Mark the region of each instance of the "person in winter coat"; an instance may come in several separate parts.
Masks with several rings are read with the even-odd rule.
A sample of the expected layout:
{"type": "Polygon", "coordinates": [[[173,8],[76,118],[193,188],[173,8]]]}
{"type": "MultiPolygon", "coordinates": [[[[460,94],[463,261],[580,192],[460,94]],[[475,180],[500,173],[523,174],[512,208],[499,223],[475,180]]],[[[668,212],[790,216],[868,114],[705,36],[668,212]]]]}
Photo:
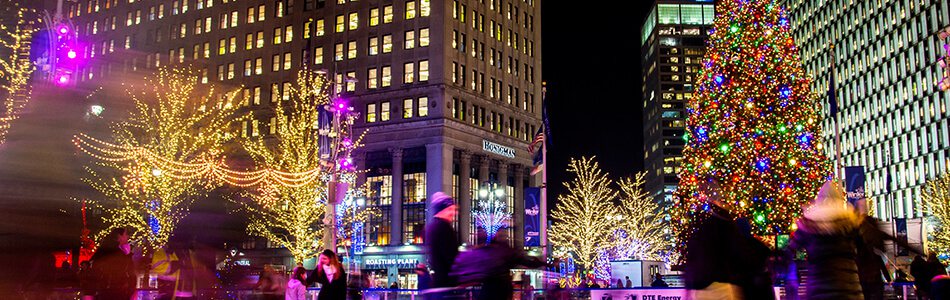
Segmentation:
{"type": "Polygon", "coordinates": [[[100,246],[90,260],[94,274],[97,293],[96,300],[127,300],[131,298],[135,288],[135,273],[133,260],[131,255],[132,251],[129,241],[129,233],[127,229],[123,228],[115,228],[105,237],[100,246]]]}
{"type": "Polygon", "coordinates": [[[945,265],[940,262],[935,253],[931,252],[928,257],[927,263],[931,271],[932,276],[948,275],[945,265]]]}
{"type": "Polygon", "coordinates": [[[741,255],[743,239],[732,217],[723,205],[718,182],[710,179],[699,185],[699,196],[701,201],[710,208],[696,226],[697,230],[689,236],[686,243],[685,268],[683,277],[685,286],[688,291],[688,299],[738,299],[742,297],[739,288],[742,255],[741,255]]]}
{"type": "MultiPolygon", "coordinates": [[[[520,251],[509,246],[507,231],[500,230],[489,244],[472,251],[474,255],[470,255],[465,257],[474,257],[487,258],[491,260],[477,267],[485,269],[474,272],[465,272],[465,274],[481,274],[470,278],[480,281],[482,288],[476,299],[481,300],[499,300],[512,299],[514,290],[511,269],[516,267],[537,268],[544,266],[544,262],[537,258],[525,255],[524,251],[520,251]]],[[[473,268],[474,264],[462,262],[458,261],[453,267],[453,274],[466,268],[473,268]],[[459,268],[460,265],[468,266],[459,268]]],[[[465,276],[456,276],[462,284],[469,283],[465,276]]],[[[486,236],[484,230],[480,229],[477,233],[480,236],[486,236]]],[[[464,259],[461,255],[458,259],[464,259]]]]}
{"type": "Polygon", "coordinates": [[[307,271],[303,266],[298,266],[293,269],[285,291],[285,300],[306,300],[307,288],[305,284],[306,272],[307,271]]]}
{"type": "Polygon", "coordinates": [[[857,245],[857,263],[863,292],[867,300],[884,300],[884,286],[885,280],[890,282],[890,275],[882,257],[877,253],[886,253],[885,241],[890,240],[902,247],[916,253],[922,253],[908,244],[881,230],[878,220],[871,216],[866,215],[865,199],[857,202],[858,210],[858,214],[863,216],[861,224],[859,228],[860,236],[857,245]]]}
{"type": "Polygon", "coordinates": [[[920,255],[916,255],[910,266],[910,270],[911,274],[914,278],[914,283],[918,300],[929,299],[931,285],[930,281],[934,276],[931,269],[928,265],[926,260],[920,255]]]}
{"type": "MultiPolygon", "coordinates": [[[[432,272],[432,288],[438,289],[451,287],[455,286],[455,280],[449,276],[454,262],[459,253],[458,248],[460,244],[457,232],[452,225],[455,221],[458,213],[458,209],[454,199],[442,192],[437,192],[432,195],[430,208],[434,213],[433,217],[427,222],[424,232],[424,241],[426,249],[426,257],[432,272]]],[[[426,298],[432,300],[440,299],[451,296],[452,292],[433,292],[429,291],[426,298]]]]}
{"type": "Polygon", "coordinates": [[[837,182],[829,181],[822,186],[813,202],[805,211],[798,223],[798,228],[789,244],[789,251],[805,249],[807,253],[808,273],[806,288],[807,299],[814,300],[860,300],[864,298],[861,288],[855,257],[857,251],[856,241],[859,235],[858,227],[861,221],[847,203],[842,187],[837,182]]]}
{"type": "Polygon", "coordinates": [[[769,259],[772,253],[771,249],[764,243],[752,235],[752,229],[748,219],[741,218],[736,220],[737,226],[741,234],[739,248],[739,252],[744,259],[741,262],[739,273],[739,284],[744,299],[770,300],[775,298],[771,275],[769,271],[769,259]]]}
{"type": "Polygon", "coordinates": [[[346,280],[346,275],[342,265],[334,252],[329,249],[325,249],[319,256],[318,264],[314,270],[310,272],[306,278],[307,287],[314,283],[321,283],[320,291],[317,300],[344,300],[346,296],[346,291],[347,287],[346,280]]]}

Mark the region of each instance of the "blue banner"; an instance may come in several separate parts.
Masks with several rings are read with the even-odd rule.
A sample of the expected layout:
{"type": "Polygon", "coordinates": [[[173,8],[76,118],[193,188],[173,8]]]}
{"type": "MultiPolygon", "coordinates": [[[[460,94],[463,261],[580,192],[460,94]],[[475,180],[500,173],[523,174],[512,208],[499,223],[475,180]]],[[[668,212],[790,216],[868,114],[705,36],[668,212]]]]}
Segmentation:
{"type": "Polygon", "coordinates": [[[863,166],[845,167],[845,184],[848,202],[854,206],[857,201],[865,199],[865,172],[863,166]]]}
{"type": "Polygon", "coordinates": [[[540,239],[540,213],[541,189],[537,187],[525,188],[525,205],[524,220],[523,224],[524,228],[524,247],[540,247],[541,244],[540,239]]]}

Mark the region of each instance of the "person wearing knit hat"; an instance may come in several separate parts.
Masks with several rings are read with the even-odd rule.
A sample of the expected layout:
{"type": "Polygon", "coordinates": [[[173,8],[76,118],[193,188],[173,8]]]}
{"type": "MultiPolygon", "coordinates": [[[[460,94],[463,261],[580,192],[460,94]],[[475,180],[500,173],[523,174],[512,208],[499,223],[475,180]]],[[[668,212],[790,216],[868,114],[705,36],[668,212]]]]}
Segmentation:
{"type": "MultiPolygon", "coordinates": [[[[455,285],[454,281],[449,275],[452,266],[458,253],[459,243],[457,232],[453,227],[457,214],[457,206],[453,198],[442,192],[436,192],[430,198],[430,208],[434,215],[426,224],[424,241],[427,250],[426,254],[432,271],[432,288],[439,288],[451,287],[455,285]]],[[[440,299],[442,295],[433,293],[430,299],[440,299]]]]}

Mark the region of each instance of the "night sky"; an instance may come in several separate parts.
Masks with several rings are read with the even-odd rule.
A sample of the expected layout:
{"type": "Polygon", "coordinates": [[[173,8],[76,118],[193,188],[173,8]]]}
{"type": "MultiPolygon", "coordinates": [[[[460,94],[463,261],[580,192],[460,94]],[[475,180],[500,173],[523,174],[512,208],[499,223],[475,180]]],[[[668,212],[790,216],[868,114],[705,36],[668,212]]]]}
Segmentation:
{"type": "Polygon", "coordinates": [[[547,83],[547,102],[551,133],[548,161],[550,190],[549,201],[565,191],[561,183],[573,179],[566,171],[570,158],[596,155],[602,167],[614,177],[627,176],[643,170],[641,73],[640,62],[640,27],[653,0],[629,2],[640,7],[619,9],[610,5],[581,5],[574,1],[542,1],[542,48],[543,78],[547,83]]]}

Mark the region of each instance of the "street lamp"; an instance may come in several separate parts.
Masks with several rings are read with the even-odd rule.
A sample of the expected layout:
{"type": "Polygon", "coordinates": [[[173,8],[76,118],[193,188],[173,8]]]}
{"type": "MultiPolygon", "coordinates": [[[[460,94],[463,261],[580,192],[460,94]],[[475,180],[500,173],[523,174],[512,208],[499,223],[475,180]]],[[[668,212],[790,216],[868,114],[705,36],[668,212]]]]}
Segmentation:
{"type": "Polygon", "coordinates": [[[501,228],[509,226],[511,218],[505,199],[505,189],[496,185],[498,184],[490,183],[492,184],[486,184],[478,190],[478,198],[477,209],[473,213],[476,222],[476,226],[483,228],[486,233],[486,243],[490,243],[492,239],[501,228]]]}

